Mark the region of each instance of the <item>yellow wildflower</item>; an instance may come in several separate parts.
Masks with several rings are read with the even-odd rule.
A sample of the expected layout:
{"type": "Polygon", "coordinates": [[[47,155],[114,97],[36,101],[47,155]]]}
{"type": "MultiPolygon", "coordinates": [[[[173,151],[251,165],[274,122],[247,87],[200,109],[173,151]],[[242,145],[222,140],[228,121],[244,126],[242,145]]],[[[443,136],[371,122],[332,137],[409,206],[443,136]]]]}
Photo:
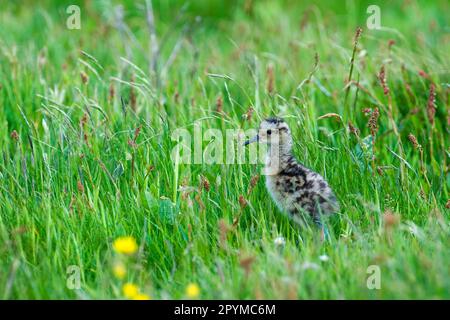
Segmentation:
{"type": "Polygon", "coordinates": [[[149,295],[143,293],[139,293],[133,297],[133,300],[149,300],[151,299],[149,295]]]}
{"type": "Polygon", "coordinates": [[[135,284],[131,283],[127,283],[123,285],[122,289],[124,296],[130,299],[131,299],[135,297],[139,294],[139,290],[137,286],[135,284]]]}
{"type": "Polygon", "coordinates": [[[116,263],[113,268],[113,272],[116,278],[120,279],[121,280],[125,277],[126,273],[126,269],[124,265],[121,263],[116,263]]]}
{"type": "Polygon", "coordinates": [[[194,283],[190,283],[186,288],[186,294],[189,298],[194,299],[198,298],[200,294],[200,289],[198,285],[194,283]]]}
{"type": "Polygon", "coordinates": [[[113,246],[114,250],[118,253],[129,255],[133,254],[137,251],[138,247],[136,241],[133,237],[127,236],[125,237],[120,237],[115,240],[113,244],[113,246]]]}

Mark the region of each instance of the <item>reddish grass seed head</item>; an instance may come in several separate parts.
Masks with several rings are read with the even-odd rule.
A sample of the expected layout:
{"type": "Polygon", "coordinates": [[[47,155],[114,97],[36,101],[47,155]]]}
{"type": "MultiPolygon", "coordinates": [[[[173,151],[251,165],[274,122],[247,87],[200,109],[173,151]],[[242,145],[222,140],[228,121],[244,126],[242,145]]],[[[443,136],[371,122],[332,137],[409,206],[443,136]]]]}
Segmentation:
{"type": "Polygon", "coordinates": [[[87,84],[89,80],[89,78],[87,74],[83,71],[81,71],[80,74],[81,80],[83,84],[87,84]]]}
{"type": "Polygon", "coordinates": [[[435,84],[433,83],[431,83],[427,105],[427,113],[428,119],[431,125],[434,125],[435,119],[436,108],[435,107],[435,96],[436,94],[435,89],[435,84]]]}
{"type": "Polygon", "coordinates": [[[239,197],[239,203],[241,207],[241,208],[245,208],[247,205],[248,204],[246,199],[241,195],[239,197]]]}
{"type": "Polygon", "coordinates": [[[377,169],[377,173],[381,176],[385,175],[384,174],[383,168],[379,166],[375,169],[377,169]]]}
{"type": "Polygon", "coordinates": [[[355,47],[358,43],[358,42],[363,30],[361,27],[357,27],[355,34],[354,41],[354,42],[355,47]]]}
{"type": "Polygon", "coordinates": [[[380,70],[379,75],[378,73],[378,78],[383,89],[384,95],[388,95],[389,94],[389,90],[386,79],[386,73],[384,65],[383,65],[380,70]]]}
{"type": "Polygon", "coordinates": [[[135,130],[134,135],[134,141],[136,141],[141,131],[142,126],[138,126],[135,130]]]}
{"type": "Polygon", "coordinates": [[[408,136],[409,141],[410,141],[415,149],[420,149],[421,147],[421,146],[418,142],[417,138],[411,133],[408,136]]]}
{"type": "Polygon", "coordinates": [[[19,136],[16,130],[13,130],[10,135],[11,139],[15,141],[18,141],[19,140],[19,136]]]}
{"type": "Polygon", "coordinates": [[[201,179],[201,188],[206,190],[208,193],[210,190],[210,183],[206,177],[202,176],[201,179]]]}
{"type": "Polygon", "coordinates": [[[257,184],[259,180],[259,175],[256,175],[252,177],[250,181],[250,185],[248,189],[247,195],[249,195],[257,184]]]}
{"type": "Polygon", "coordinates": [[[228,233],[232,230],[232,228],[224,219],[220,219],[218,223],[219,235],[219,243],[222,248],[226,248],[227,246],[227,237],[228,233]]]}
{"type": "Polygon", "coordinates": [[[254,112],[254,111],[253,107],[250,106],[246,113],[242,115],[242,118],[245,120],[250,121],[254,112]]]}
{"type": "Polygon", "coordinates": [[[254,188],[259,180],[259,175],[256,175],[252,177],[250,181],[250,185],[253,189],[254,188]]]}
{"type": "Polygon", "coordinates": [[[110,102],[114,99],[115,95],[115,88],[113,83],[110,83],[109,90],[109,100],[110,102]]]}
{"type": "Polygon", "coordinates": [[[81,181],[79,179],[77,182],[77,188],[80,193],[84,193],[84,187],[81,181]]]}
{"type": "Polygon", "coordinates": [[[348,126],[349,132],[355,135],[355,136],[359,136],[359,129],[354,126],[350,121],[348,124],[348,126]]]}
{"type": "Polygon", "coordinates": [[[273,64],[269,64],[267,68],[267,91],[269,95],[272,95],[274,92],[274,81],[275,83],[274,74],[274,69],[273,64]]]}
{"type": "Polygon", "coordinates": [[[216,100],[216,110],[218,113],[222,113],[223,111],[223,100],[221,96],[219,95],[216,100]]]}
{"type": "Polygon", "coordinates": [[[242,257],[239,262],[240,265],[245,271],[246,276],[248,276],[251,270],[251,267],[255,259],[255,257],[253,256],[249,256],[245,257],[242,257]]]}
{"type": "Polygon", "coordinates": [[[419,70],[418,73],[420,77],[427,79],[429,79],[429,75],[423,70],[419,70]]]}
{"type": "Polygon", "coordinates": [[[400,217],[398,214],[394,214],[392,211],[388,210],[386,210],[386,211],[383,215],[383,220],[385,228],[388,229],[392,228],[400,223],[400,217]]]}
{"type": "Polygon", "coordinates": [[[373,137],[375,136],[378,130],[378,126],[379,112],[378,108],[375,108],[372,112],[371,114],[368,122],[368,126],[373,137]]]}
{"type": "Polygon", "coordinates": [[[88,117],[87,113],[84,113],[81,119],[80,120],[80,127],[84,128],[87,123],[88,119],[87,117],[88,117]]]}

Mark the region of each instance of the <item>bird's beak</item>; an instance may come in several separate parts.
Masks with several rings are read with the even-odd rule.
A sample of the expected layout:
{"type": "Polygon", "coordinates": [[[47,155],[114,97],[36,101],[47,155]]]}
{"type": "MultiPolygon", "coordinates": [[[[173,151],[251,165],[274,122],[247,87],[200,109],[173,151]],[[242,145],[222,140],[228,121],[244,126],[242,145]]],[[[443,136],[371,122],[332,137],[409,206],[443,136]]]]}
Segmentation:
{"type": "Polygon", "coordinates": [[[259,135],[257,135],[251,139],[244,142],[244,146],[245,146],[249,144],[254,142],[258,142],[259,140],[259,135]]]}

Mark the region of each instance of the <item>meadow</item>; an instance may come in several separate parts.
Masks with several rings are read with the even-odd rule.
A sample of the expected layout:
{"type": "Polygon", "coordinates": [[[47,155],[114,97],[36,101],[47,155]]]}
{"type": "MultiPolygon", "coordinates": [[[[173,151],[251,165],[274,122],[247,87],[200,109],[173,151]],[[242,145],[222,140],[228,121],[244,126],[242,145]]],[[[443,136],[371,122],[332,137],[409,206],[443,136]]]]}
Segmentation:
{"type": "MultiPolygon", "coordinates": [[[[447,1],[251,1],[111,1],[12,1],[0,0],[0,299],[437,299],[450,299],[450,176],[449,171],[450,149],[449,65],[450,39],[447,1]],[[301,162],[323,175],[336,193],[342,210],[328,221],[331,238],[323,242],[314,228],[300,228],[279,211],[266,191],[260,163],[178,163],[171,155],[176,142],[171,136],[176,130],[215,129],[222,131],[256,129],[263,118],[281,116],[289,123],[295,140],[294,153],[301,162]],[[379,6],[381,28],[367,28],[368,5],[379,6]],[[80,8],[80,29],[76,24],[70,4],[80,8]]],[[[205,138],[201,143],[202,151],[212,142],[205,138]]]]}

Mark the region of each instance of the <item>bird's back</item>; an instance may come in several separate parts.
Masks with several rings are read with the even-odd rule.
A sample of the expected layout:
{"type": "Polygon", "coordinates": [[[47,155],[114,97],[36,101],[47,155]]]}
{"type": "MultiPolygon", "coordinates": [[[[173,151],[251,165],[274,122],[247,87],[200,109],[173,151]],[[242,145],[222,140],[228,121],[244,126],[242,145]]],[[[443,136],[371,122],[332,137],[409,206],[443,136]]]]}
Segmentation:
{"type": "Polygon", "coordinates": [[[266,185],[272,197],[280,209],[293,216],[299,215],[303,211],[310,215],[315,220],[320,219],[320,215],[329,215],[339,211],[339,206],[336,197],[326,181],[321,175],[307,168],[296,161],[294,157],[289,157],[284,164],[280,171],[276,174],[266,176],[266,185]]]}

